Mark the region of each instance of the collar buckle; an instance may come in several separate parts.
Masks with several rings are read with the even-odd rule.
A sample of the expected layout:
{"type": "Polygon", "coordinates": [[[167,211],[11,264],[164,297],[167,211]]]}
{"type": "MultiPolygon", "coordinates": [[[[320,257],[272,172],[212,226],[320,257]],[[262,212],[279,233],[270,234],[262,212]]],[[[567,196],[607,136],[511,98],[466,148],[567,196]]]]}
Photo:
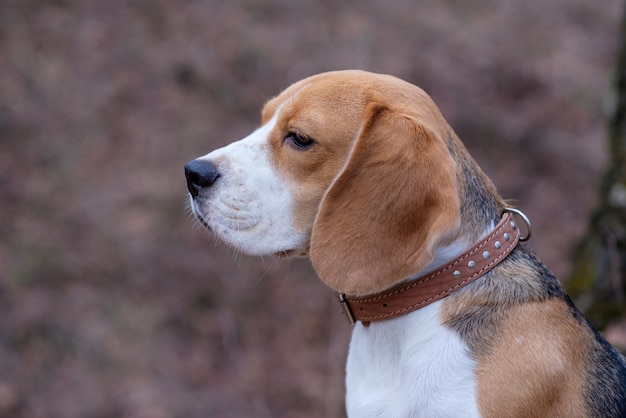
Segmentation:
{"type": "Polygon", "coordinates": [[[346,317],[350,325],[355,325],[356,321],[348,303],[347,299],[345,297],[345,293],[340,293],[338,296],[341,307],[341,311],[346,317]]]}

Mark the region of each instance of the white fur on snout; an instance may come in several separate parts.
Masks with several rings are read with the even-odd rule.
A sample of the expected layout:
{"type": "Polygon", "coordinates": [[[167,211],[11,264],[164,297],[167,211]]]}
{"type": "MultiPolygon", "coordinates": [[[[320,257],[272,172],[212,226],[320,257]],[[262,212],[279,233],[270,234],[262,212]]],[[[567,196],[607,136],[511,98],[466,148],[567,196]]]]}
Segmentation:
{"type": "Polygon", "coordinates": [[[292,250],[302,250],[306,245],[307,235],[294,230],[292,211],[293,205],[290,188],[284,179],[279,176],[271,161],[268,137],[276,122],[276,115],[272,120],[245,138],[210,153],[200,158],[215,165],[220,175],[215,183],[192,200],[192,209],[222,241],[250,255],[267,255],[292,250]]]}

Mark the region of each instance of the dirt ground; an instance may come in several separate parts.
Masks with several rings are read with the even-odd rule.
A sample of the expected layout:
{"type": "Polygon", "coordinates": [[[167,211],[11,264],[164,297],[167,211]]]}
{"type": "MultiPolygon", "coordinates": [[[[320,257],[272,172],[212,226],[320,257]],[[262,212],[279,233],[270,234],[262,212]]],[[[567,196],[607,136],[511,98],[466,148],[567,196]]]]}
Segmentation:
{"type": "Polygon", "coordinates": [[[605,166],[607,113],[611,106],[610,83],[623,4],[617,0],[458,0],[322,1],[186,0],[2,0],[0,10],[0,417],[123,417],[343,417],[343,370],[350,329],[338,312],[331,292],[318,281],[307,260],[281,261],[250,259],[214,243],[214,239],[194,223],[187,210],[183,163],[246,134],[258,124],[262,102],[295,80],[324,70],[354,68],[394,74],[423,87],[441,107],[443,113],[505,197],[514,200],[534,221],[533,245],[540,257],[561,277],[567,277],[573,249],[596,202],[596,186],[605,166]]]}

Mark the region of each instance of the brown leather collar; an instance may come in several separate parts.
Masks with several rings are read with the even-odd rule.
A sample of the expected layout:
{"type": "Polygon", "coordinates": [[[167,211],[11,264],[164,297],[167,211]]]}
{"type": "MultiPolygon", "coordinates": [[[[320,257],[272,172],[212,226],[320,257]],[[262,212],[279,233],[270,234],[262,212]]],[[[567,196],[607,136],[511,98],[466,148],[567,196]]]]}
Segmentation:
{"type": "Polygon", "coordinates": [[[516,246],[518,242],[527,240],[530,236],[530,223],[525,215],[519,210],[508,208],[504,212],[502,219],[490,233],[469,250],[451,262],[435,271],[408,282],[403,282],[393,287],[381,292],[364,296],[347,296],[343,293],[337,294],[343,310],[351,324],[360,321],[367,325],[372,321],[389,319],[409,313],[447,296],[453,292],[469,284],[489,271],[505,258],[516,246]],[[522,238],[520,230],[514,218],[514,214],[519,216],[526,225],[526,235],[522,238]]]}

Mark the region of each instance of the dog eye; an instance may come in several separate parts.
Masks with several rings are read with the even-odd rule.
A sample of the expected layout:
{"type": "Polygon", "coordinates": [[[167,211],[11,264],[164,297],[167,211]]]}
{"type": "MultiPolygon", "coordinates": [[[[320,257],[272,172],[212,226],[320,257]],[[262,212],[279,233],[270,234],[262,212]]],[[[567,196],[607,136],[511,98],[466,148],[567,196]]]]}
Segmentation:
{"type": "Polygon", "coordinates": [[[315,142],[314,140],[304,135],[300,134],[296,132],[290,132],[285,136],[285,140],[290,142],[297,147],[301,149],[306,149],[313,145],[315,142]]]}

